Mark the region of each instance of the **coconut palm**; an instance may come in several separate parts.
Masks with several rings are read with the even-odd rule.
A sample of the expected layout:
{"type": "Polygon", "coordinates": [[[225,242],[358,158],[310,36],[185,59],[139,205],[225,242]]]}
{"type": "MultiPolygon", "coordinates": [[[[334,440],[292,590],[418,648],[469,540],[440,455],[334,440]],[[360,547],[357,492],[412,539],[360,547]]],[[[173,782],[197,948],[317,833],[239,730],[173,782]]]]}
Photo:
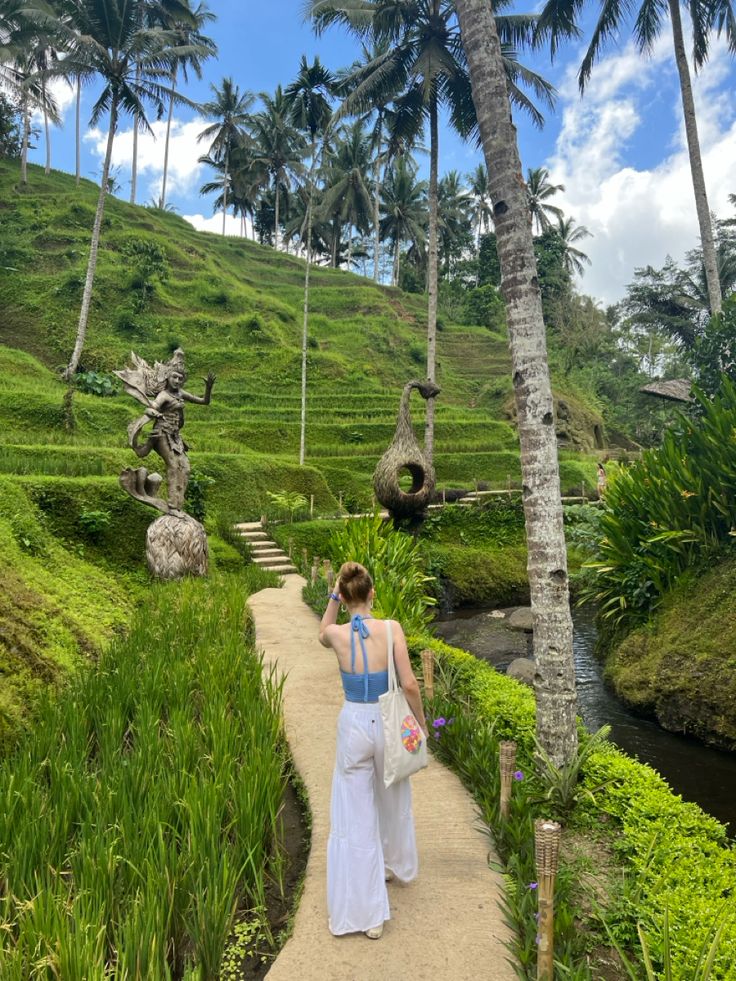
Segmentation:
{"type": "MultiPolygon", "coordinates": [[[[322,216],[336,220],[340,229],[347,225],[347,264],[349,270],[352,263],[352,229],[356,228],[362,234],[369,230],[372,215],[371,184],[368,176],[371,165],[370,142],[361,121],[357,120],[342,132],[328,162],[325,189],[320,207],[322,216]]],[[[337,261],[337,252],[333,251],[333,266],[337,261]]],[[[336,250],[338,238],[332,247],[336,250]]]]}
{"type": "Polygon", "coordinates": [[[306,208],[306,259],[304,291],[301,371],[301,407],[299,464],[303,465],[305,457],[306,423],[307,348],[308,340],[309,280],[312,257],[312,232],[314,197],[314,176],[317,163],[317,145],[318,135],[326,131],[332,114],[331,99],[336,89],[336,80],[332,73],[321,65],[317,57],[312,65],[308,65],[306,57],[302,55],[298,76],[286,89],[285,96],[292,121],[297,128],[309,135],[310,145],[310,156],[306,208]]]}
{"type": "Polygon", "coordinates": [[[392,285],[397,286],[399,282],[401,246],[408,241],[419,250],[423,250],[426,242],[427,204],[427,182],[416,180],[417,168],[409,156],[401,155],[393,163],[385,176],[381,193],[381,209],[383,216],[380,222],[380,230],[381,238],[392,242],[393,256],[392,285]]]}
{"type": "Polygon", "coordinates": [[[570,275],[574,274],[583,275],[585,270],[585,264],[590,265],[591,261],[587,255],[574,245],[593,234],[584,226],[576,224],[574,219],[560,216],[553,229],[563,243],[564,249],[562,259],[565,270],[570,275]]]}
{"type": "Polygon", "coordinates": [[[226,220],[228,205],[228,191],[230,180],[230,158],[234,150],[246,142],[247,136],[245,127],[250,121],[249,111],[254,101],[254,96],[248,91],[242,93],[231,77],[224,77],[219,88],[213,84],[209,86],[214,97],[202,106],[202,111],[205,118],[214,120],[211,125],[205,128],[197,137],[198,142],[209,141],[209,149],[207,154],[199,160],[215,168],[221,175],[220,181],[216,183],[221,190],[220,203],[223,215],[222,228],[222,235],[225,235],[226,220]]]}
{"type": "Polygon", "coordinates": [[[455,170],[450,170],[438,183],[438,248],[440,261],[445,275],[452,277],[453,265],[472,244],[471,203],[467,189],[463,186],[460,174],[455,170]]]}
{"type": "MultiPolygon", "coordinates": [[[[679,78],[685,128],[694,193],[708,287],[710,309],[713,314],[721,311],[722,301],[714,236],[705,183],[689,66],[684,40],[679,0],[642,0],[632,30],[640,53],[649,54],[663,30],[669,12],[675,60],[679,78]]],[[[733,0],[685,0],[693,25],[693,61],[696,71],[708,60],[710,39],[714,28],[726,34],[731,52],[736,51],[736,15],[733,8],[733,0]]],[[[633,6],[620,0],[601,0],[598,19],[578,74],[581,93],[590,79],[594,65],[608,39],[618,37],[633,6]]],[[[538,28],[541,34],[549,32],[554,53],[561,32],[569,33],[576,28],[577,16],[581,9],[580,0],[548,0],[541,14],[538,28]]]]}
{"type": "Polygon", "coordinates": [[[494,208],[495,225],[513,368],[513,378],[520,446],[528,554],[528,569],[534,625],[535,681],[538,743],[558,768],[573,759],[577,749],[576,700],[566,554],[552,397],[546,351],[545,332],[528,205],[506,83],[501,45],[491,7],[486,0],[455,0],[468,64],[494,208]]]}
{"type": "Polygon", "coordinates": [[[254,159],[263,166],[270,176],[274,193],[274,248],[279,249],[280,203],[282,193],[289,190],[293,178],[304,171],[302,162],[308,151],[304,139],[291,120],[290,105],[280,84],[272,97],[264,92],[259,94],[264,107],[250,118],[249,126],[254,142],[254,159]]]}
{"type": "Polygon", "coordinates": [[[545,168],[528,168],[526,184],[528,197],[528,206],[532,223],[539,234],[550,229],[553,223],[552,219],[559,222],[563,217],[563,210],[549,203],[549,199],[559,192],[566,190],[562,184],[554,185],[549,180],[549,171],[545,168]]]}
{"type": "MultiPolygon", "coordinates": [[[[202,78],[202,64],[204,60],[217,55],[217,47],[214,41],[202,33],[204,27],[215,20],[216,16],[210,11],[204,3],[199,3],[192,9],[191,0],[183,0],[189,13],[186,19],[176,18],[168,25],[176,38],[178,45],[184,49],[192,49],[189,54],[174,64],[171,76],[172,94],[176,91],[179,73],[188,82],[188,70],[190,67],[198,78],[202,78]],[[203,55],[194,52],[203,51],[203,55]]],[[[159,199],[159,207],[165,211],[169,155],[170,135],[175,99],[171,96],[169,103],[164,149],[164,160],[161,191],[159,199]]]]}
{"type": "Polygon", "coordinates": [[[487,234],[491,229],[493,218],[493,212],[489,192],[488,172],[484,164],[478,164],[475,170],[468,175],[469,191],[473,209],[473,214],[476,233],[476,252],[480,249],[481,234],[487,234]]]}
{"type": "MultiPolygon", "coordinates": [[[[316,29],[320,31],[334,23],[342,24],[359,36],[387,43],[386,51],[356,71],[343,111],[353,114],[366,111],[380,102],[402,97],[404,118],[418,132],[424,118],[429,122],[430,142],[428,276],[427,378],[435,380],[438,260],[437,216],[439,125],[439,113],[442,106],[448,111],[452,126],[465,138],[476,133],[476,123],[465,59],[459,37],[453,0],[365,0],[357,4],[352,0],[310,0],[308,7],[316,29]]],[[[520,86],[529,86],[538,98],[551,105],[553,88],[537,74],[520,65],[516,58],[516,49],[532,39],[536,18],[532,15],[498,16],[499,29],[505,44],[505,64],[510,95],[513,103],[529,111],[535,121],[541,123],[542,116],[520,86]]],[[[430,462],[433,455],[434,427],[434,401],[432,397],[427,404],[425,451],[430,462]]],[[[509,0],[501,0],[502,8],[509,0]]]]}
{"type": "MultiPolygon", "coordinates": [[[[128,113],[146,128],[150,129],[145,113],[145,104],[151,104],[157,112],[162,112],[165,98],[170,91],[166,86],[172,60],[183,54],[172,35],[161,27],[143,27],[143,8],[148,9],[151,3],[146,0],[75,0],[69,9],[70,15],[57,21],[61,46],[65,51],[63,62],[49,69],[48,76],[99,78],[103,86],[93,107],[90,123],[95,126],[105,113],[109,113],[109,127],[99,196],[93,226],[87,270],[75,345],[64,375],[69,380],[76,371],[85,341],[114,138],[121,115],[128,113]]],[[[166,0],[173,6],[175,0],[166,0]]]]}

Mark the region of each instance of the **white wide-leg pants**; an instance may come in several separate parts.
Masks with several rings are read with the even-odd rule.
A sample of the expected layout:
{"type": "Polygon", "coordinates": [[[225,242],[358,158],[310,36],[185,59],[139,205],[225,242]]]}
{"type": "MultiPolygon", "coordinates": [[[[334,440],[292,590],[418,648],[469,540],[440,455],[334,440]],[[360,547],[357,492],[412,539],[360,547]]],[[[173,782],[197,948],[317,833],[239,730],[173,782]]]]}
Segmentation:
{"type": "Polygon", "coordinates": [[[338,719],[336,761],[332,784],[331,825],[327,855],[327,890],[329,927],[334,936],[378,927],[391,917],[384,874],[388,868],[402,882],[412,881],[419,872],[409,779],[387,788],[383,784],[384,741],[382,718],[377,704],[345,702],[338,719]]]}

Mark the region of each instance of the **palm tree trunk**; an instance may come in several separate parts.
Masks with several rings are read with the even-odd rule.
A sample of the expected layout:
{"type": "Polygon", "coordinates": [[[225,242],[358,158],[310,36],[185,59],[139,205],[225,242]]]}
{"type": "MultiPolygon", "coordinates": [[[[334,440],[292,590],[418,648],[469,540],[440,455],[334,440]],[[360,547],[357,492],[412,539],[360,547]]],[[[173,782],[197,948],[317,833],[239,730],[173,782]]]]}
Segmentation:
{"type": "MultiPolygon", "coordinates": [[[[138,121],[134,115],[133,120],[133,142],[132,157],[131,180],[131,186],[130,203],[135,204],[137,185],[137,166],[138,144],[138,121]]],[[[139,65],[136,65],[135,80],[137,85],[140,80],[141,71],[139,65]]]]}
{"type": "Polygon", "coordinates": [[[279,183],[277,178],[275,181],[275,206],[274,229],[274,246],[277,251],[279,247],[279,183]]]}
{"type": "Polygon", "coordinates": [[[49,176],[51,168],[51,153],[50,132],[49,119],[46,104],[46,92],[45,81],[42,80],[41,86],[42,102],[42,107],[44,122],[45,146],[46,151],[45,174],[49,176]]]}
{"type": "Polygon", "coordinates": [[[75,344],[70,361],[63,374],[65,380],[70,381],[76,372],[84,345],[97,260],[99,242],[108,182],[113,144],[117,122],[118,104],[117,97],[113,96],[110,111],[109,131],[100,189],[92,232],[86,277],[75,344]]]}
{"type": "Polygon", "coordinates": [[[313,191],[313,182],[316,163],[316,140],[313,136],[309,178],[309,189],[307,207],[307,234],[303,313],[301,377],[301,402],[300,435],[299,466],[303,466],[305,459],[306,421],[307,348],[308,336],[309,281],[310,277],[312,221],[313,191]]]}
{"type": "Polygon", "coordinates": [[[331,264],[332,268],[337,268],[337,258],[339,247],[339,242],[341,231],[340,223],[337,219],[333,219],[333,232],[332,247],[331,264]]]}
{"type": "Polygon", "coordinates": [[[75,178],[77,187],[79,185],[81,177],[81,76],[77,80],[75,120],[76,168],[75,178]]]}
{"type": "Polygon", "coordinates": [[[379,120],[378,141],[378,151],[374,167],[374,193],[373,210],[374,232],[374,259],[373,280],[379,282],[380,238],[380,207],[381,175],[380,158],[382,139],[382,122],[379,120]]]}
{"type": "Polygon", "coordinates": [[[177,76],[177,70],[175,70],[172,79],[172,91],[167,120],[167,126],[166,130],[164,160],[161,192],[159,202],[159,208],[163,210],[165,206],[169,156],[170,134],[173,114],[174,102],[174,93],[176,88],[177,76]]]}
{"type": "Polygon", "coordinates": [[[21,156],[21,184],[27,184],[27,168],[28,152],[30,136],[30,111],[28,103],[28,98],[24,94],[22,102],[23,130],[21,156]]]}
{"type": "Polygon", "coordinates": [[[712,225],[705,184],[691,81],[683,36],[679,0],[668,0],[672,25],[675,56],[679,77],[689,157],[703,256],[710,310],[712,314],[720,313],[722,306],[722,297],[712,225]]]}
{"type": "MultiPolygon", "coordinates": [[[[430,173],[428,199],[429,213],[428,284],[427,355],[427,380],[435,381],[436,349],[437,296],[438,290],[438,236],[437,232],[438,218],[438,105],[436,92],[433,92],[430,101],[430,173]]],[[[431,464],[433,458],[435,399],[427,399],[424,454],[431,464]]]]}
{"type": "Polygon", "coordinates": [[[228,146],[225,156],[225,163],[223,175],[223,211],[222,234],[223,238],[225,235],[228,200],[227,196],[229,179],[228,171],[229,163],[229,148],[228,146]]]}
{"type": "Polygon", "coordinates": [[[351,271],[352,259],[352,227],[350,224],[348,227],[347,256],[347,271],[351,271]]]}
{"type": "Polygon", "coordinates": [[[520,445],[536,667],[534,683],[537,706],[537,734],[542,747],[558,767],[571,760],[577,751],[576,699],[566,555],[552,395],[549,378],[544,325],[526,194],[508,96],[500,46],[491,5],[485,0],[456,0],[462,40],[469,66],[474,101],[490,180],[502,277],[502,292],[506,306],[520,445]]]}
{"type": "Polygon", "coordinates": [[[394,251],[394,256],[392,276],[392,285],[396,287],[399,283],[400,247],[400,242],[398,237],[395,242],[394,251]]]}

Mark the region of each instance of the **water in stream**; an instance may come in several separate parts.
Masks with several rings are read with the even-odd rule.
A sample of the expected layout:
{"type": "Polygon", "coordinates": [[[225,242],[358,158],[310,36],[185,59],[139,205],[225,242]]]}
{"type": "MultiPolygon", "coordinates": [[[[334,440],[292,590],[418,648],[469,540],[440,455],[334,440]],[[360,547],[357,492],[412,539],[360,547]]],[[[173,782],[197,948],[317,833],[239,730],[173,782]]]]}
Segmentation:
{"type": "MultiPolygon", "coordinates": [[[[601,662],[594,655],[596,632],[593,612],[588,609],[573,610],[574,624],[574,652],[580,713],[587,728],[592,732],[608,723],[612,728],[611,739],[629,754],[654,767],[684,799],[698,803],[703,809],[729,825],[731,834],[736,834],[736,755],[709,748],[696,740],[665,731],[655,722],[632,713],[603,683],[601,662]]],[[[525,656],[519,648],[521,637],[504,628],[502,620],[491,618],[488,611],[462,610],[435,623],[436,632],[448,641],[484,658],[503,671],[514,657],[525,656]],[[504,636],[509,638],[509,644],[504,644],[504,636]]]]}

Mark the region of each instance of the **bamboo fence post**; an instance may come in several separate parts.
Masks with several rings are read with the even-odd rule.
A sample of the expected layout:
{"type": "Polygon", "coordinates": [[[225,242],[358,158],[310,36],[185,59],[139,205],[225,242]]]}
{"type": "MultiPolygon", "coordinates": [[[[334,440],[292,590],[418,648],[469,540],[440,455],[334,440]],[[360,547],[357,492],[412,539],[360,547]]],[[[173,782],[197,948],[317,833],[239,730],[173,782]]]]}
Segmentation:
{"type": "Polygon", "coordinates": [[[424,649],[421,653],[422,664],[425,695],[428,700],[434,699],[434,652],[430,649],[424,649]]]}
{"type": "Polygon", "coordinates": [[[442,500],[443,506],[446,505],[446,491],[444,487],[442,490],[442,500]]]}
{"type": "Polygon", "coordinates": [[[331,567],[329,567],[327,573],[328,593],[332,593],[335,578],[335,574],[331,567]]]}
{"type": "Polygon", "coordinates": [[[302,551],[302,570],[305,575],[309,567],[308,554],[307,548],[303,546],[302,551]]]}
{"type": "Polygon", "coordinates": [[[499,746],[500,790],[500,815],[505,821],[508,817],[513,777],[516,767],[516,743],[512,741],[502,741],[499,746]]]}
{"type": "Polygon", "coordinates": [[[291,561],[293,558],[293,554],[294,542],[293,538],[288,538],[288,556],[291,561]]]}
{"type": "Polygon", "coordinates": [[[319,564],[318,560],[315,556],[311,569],[311,583],[312,585],[316,584],[318,576],[319,564]]]}
{"type": "Polygon", "coordinates": [[[314,494],[310,494],[310,519],[312,519],[314,515],[314,494]]]}
{"type": "Polygon", "coordinates": [[[535,823],[535,859],[537,878],[538,909],[539,910],[537,976],[538,981],[553,981],[554,963],[554,892],[555,880],[559,865],[559,851],[561,832],[560,823],[539,819],[535,823]]]}

